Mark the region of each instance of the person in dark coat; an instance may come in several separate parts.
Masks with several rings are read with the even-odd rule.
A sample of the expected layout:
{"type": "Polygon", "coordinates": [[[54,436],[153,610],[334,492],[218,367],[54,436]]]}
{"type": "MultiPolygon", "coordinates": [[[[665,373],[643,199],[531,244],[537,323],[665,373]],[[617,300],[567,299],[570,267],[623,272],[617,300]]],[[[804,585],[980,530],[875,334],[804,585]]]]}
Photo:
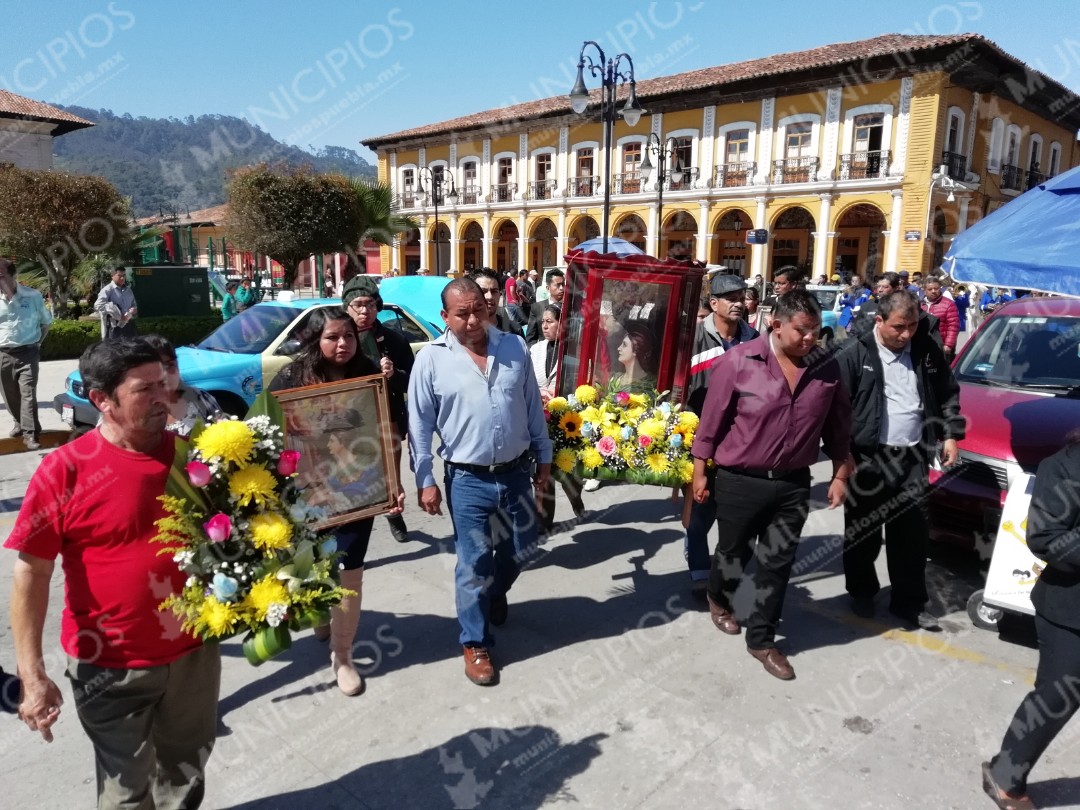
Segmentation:
{"type": "Polygon", "coordinates": [[[558,269],[554,269],[547,272],[547,283],[548,299],[544,301],[537,301],[531,306],[526,334],[526,342],[530,347],[542,339],[542,322],[544,310],[548,303],[556,304],[562,307],[565,287],[565,275],[563,271],[558,269]]]}
{"type": "Polygon", "coordinates": [[[1000,750],[990,761],[982,764],[983,788],[1000,808],[1030,809],[1035,807],[1026,794],[1028,776],[1040,757],[1080,707],[1080,583],[1080,430],[1070,433],[1067,446],[1039,464],[1027,518],[1027,546],[1033,554],[1047,563],[1031,593],[1040,653],[1034,689],[1022,700],[1006,732],[1000,750]]]}

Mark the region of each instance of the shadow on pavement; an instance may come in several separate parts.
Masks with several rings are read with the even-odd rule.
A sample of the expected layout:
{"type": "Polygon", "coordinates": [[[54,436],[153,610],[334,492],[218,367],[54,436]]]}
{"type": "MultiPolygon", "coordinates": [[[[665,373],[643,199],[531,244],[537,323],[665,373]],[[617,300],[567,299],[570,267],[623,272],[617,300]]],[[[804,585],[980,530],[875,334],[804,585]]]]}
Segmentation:
{"type": "Polygon", "coordinates": [[[599,743],[608,735],[597,734],[566,744],[554,729],[542,726],[510,728],[479,728],[453,738],[445,743],[410,756],[366,764],[330,782],[232,806],[231,810],[268,810],[306,808],[352,810],[358,806],[378,810],[457,808],[461,810],[483,807],[535,810],[551,802],[574,803],[578,801],[567,785],[576,776],[586,771],[601,752],[599,743]]]}
{"type": "Polygon", "coordinates": [[[1073,807],[1080,805],[1080,777],[1070,777],[1068,778],[1060,778],[1039,782],[1029,782],[1029,795],[1039,808],[1073,807]]]}

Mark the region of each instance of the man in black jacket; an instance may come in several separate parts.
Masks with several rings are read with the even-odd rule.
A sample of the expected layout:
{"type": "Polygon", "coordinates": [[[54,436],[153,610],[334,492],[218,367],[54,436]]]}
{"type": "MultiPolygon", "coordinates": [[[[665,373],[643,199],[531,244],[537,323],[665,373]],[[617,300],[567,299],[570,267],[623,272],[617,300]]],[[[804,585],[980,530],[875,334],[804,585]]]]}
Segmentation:
{"type": "Polygon", "coordinates": [[[845,508],[844,571],[854,613],[867,618],[874,614],[873,598],[880,588],[874,565],[884,537],[892,588],[889,610],[909,626],[938,630],[937,619],[926,610],[925,565],[929,542],[926,508],[929,463],[941,442],[941,464],[952,467],[958,457],[957,440],[964,438],[965,424],[959,412],[959,387],[939,345],[920,326],[918,301],[911,293],[901,289],[879,297],[874,327],[846,342],[836,354],[843,380],[852,399],[852,451],[857,463],[845,508]]]}
{"type": "Polygon", "coordinates": [[[510,316],[506,308],[499,305],[501,290],[498,274],[490,268],[483,268],[472,273],[468,276],[475,281],[482,291],[489,318],[493,326],[501,332],[514,334],[520,337],[525,337],[519,325],[510,316]]]}
{"type": "MultiPolygon", "coordinates": [[[[360,348],[373,363],[377,363],[386,378],[391,420],[396,428],[394,455],[400,479],[401,443],[406,440],[408,421],[406,397],[414,359],[410,343],[403,335],[379,322],[377,316],[383,305],[377,284],[370,276],[358,274],[346,284],[342,292],[343,304],[360,332],[360,348]]],[[[393,536],[399,542],[408,541],[407,529],[401,514],[387,516],[393,536]]]]}
{"type": "Polygon", "coordinates": [[[548,303],[562,305],[565,287],[565,275],[563,271],[558,269],[554,269],[547,272],[547,288],[549,296],[548,300],[533,302],[529,315],[529,319],[526,334],[526,342],[530,347],[542,338],[541,322],[543,317],[543,312],[548,303]]]}

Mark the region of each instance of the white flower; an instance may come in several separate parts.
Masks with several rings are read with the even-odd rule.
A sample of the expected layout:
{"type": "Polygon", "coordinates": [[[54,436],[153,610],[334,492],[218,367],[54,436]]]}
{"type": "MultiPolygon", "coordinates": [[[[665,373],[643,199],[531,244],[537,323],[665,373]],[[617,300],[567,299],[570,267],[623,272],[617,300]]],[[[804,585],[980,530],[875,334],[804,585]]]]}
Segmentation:
{"type": "Polygon", "coordinates": [[[266,619],[269,626],[274,627],[278,626],[285,620],[288,609],[288,605],[274,602],[270,605],[267,611],[266,619]]]}

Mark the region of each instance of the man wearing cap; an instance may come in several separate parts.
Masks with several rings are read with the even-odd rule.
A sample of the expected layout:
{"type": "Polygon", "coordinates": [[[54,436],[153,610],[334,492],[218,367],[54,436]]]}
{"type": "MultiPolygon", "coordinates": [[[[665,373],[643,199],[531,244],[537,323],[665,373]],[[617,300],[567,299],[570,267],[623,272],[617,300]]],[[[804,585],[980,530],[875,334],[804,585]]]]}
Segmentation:
{"type": "MultiPolygon", "coordinates": [[[[740,276],[713,275],[710,286],[709,305],[711,312],[697,327],[691,362],[691,374],[688,390],[687,409],[700,416],[707,391],[710,376],[715,366],[730,348],[758,337],[758,332],[744,320],[746,283],[740,276]]],[[[710,566],[708,539],[709,532],[716,520],[716,503],[712,498],[702,503],[695,502],[688,494],[690,509],[687,524],[687,560],[691,577],[691,594],[704,601],[707,589],[710,566]]],[[[709,490],[714,488],[715,468],[707,468],[706,473],[709,490]]]]}
{"type": "MultiPolygon", "coordinates": [[[[414,358],[410,344],[405,337],[380,323],[377,316],[383,305],[376,281],[368,275],[358,274],[344,285],[342,298],[343,304],[360,332],[360,349],[374,363],[378,364],[386,380],[391,419],[395,427],[394,456],[400,480],[401,446],[407,435],[408,421],[406,399],[414,358]]],[[[392,533],[397,542],[408,541],[407,530],[402,514],[386,516],[392,533]]]]}

